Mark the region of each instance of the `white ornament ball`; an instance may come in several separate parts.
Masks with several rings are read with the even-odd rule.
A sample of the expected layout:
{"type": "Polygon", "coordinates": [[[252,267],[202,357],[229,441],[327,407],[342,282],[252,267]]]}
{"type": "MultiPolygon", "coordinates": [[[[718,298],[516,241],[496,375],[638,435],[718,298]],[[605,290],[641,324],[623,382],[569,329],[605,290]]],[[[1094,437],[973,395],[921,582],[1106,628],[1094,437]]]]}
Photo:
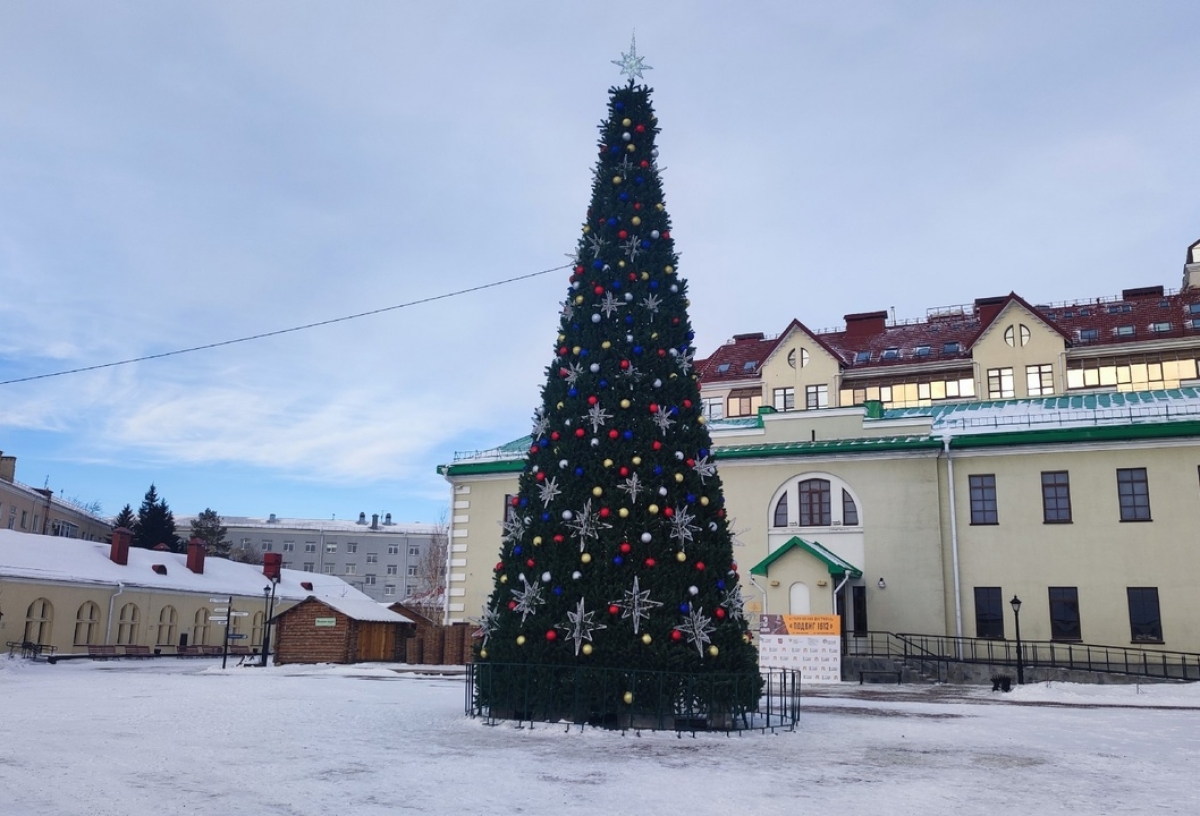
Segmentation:
{"type": "Polygon", "coordinates": [[[679,352],[678,351],[678,350],[674,348],[670,348],[667,353],[672,357],[677,357],[679,352]]]}
{"type": "Polygon", "coordinates": [[[670,291],[673,293],[677,293],[678,291],[678,285],[674,284],[673,283],[670,287],[670,291]]]}
{"type": "Polygon", "coordinates": [[[521,582],[526,582],[526,577],[523,572],[518,575],[518,580],[523,581],[521,582]]]}
{"type": "Polygon", "coordinates": [[[599,439],[594,437],[591,440],[591,446],[594,447],[598,447],[599,445],[599,439]]]}
{"type": "Polygon", "coordinates": [[[582,573],[579,571],[574,571],[572,574],[572,578],[575,580],[579,580],[582,576],[582,573]]]}
{"type": "Polygon", "coordinates": [[[600,314],[594,314],[590,316],[592,322],[598,324],[602,319],[600,314]]]}
{"type": "Polygon", "coordinates": [[[540,466],[536,465],[535,465],[531,467],[531,472],[536,473],[539,471],[540,466]]]}
{"type": "Polygon", "coordinates": [[[589,367],[590,373],[598,373],[600,369],[600,365],[597,363],[592,363],[589,367]]]}
{"type": "Polygon", "coordinates": [[[660,233],[658,230],[655,230],[651,231],[650,236],[653,239],[657,239],[660,237],[660,233]]]}
{"type": "Polygon", "coordinates": [[[682,451],[676,451],[674,454],[676,459],[681,461],[684,459],[684,455],[682,451]]]}
{"type": "Polygon", "coordinates": [[[563,469],[568,468],[569,464],[568,460],[563,459],[565,460],[560,460],[559,465],[560,468],[563,469]]]}
{"type": "Polygon", "coordinates": [[[630,302],[632,302],[634,298],[633,294],[630,292],[626,292],[624,296],[625,301],[630,302]]]}
{"type": "Polygon", "coordinates": [[[656,379],[653,383],[653,387],[655,388],[659,388],[663,385],[661,379],[656,379]]]}
{"type": "Polygon", "coordinates": [[[626,341],[630,343],[634,342],[634,336],[631,334],[627,334],[626,337],[626,341]]]}
{"type": "Polygon", "coordinates": [[[689,594],[694,595],[692,596],[698,595],[699,591],[698,587],[694,586],[689,586],[688,590],[689,594]]]}
{"type": "Polygon", "coordinates": [[[580,281],[576,281],[571,284],[572,289],[577,290],[581,287],[581,283],[580,281]]]}
{"type": "Polygon", "coordinates": [[[632,135],[628,132],[622,132],[622,140],[627,142],[632,140],[632,135]]]}
{"type": "Polygon", "coordinates": [[[658,491],[660,496],[666,496],[668,492],[666,487],[665,486],[661,487],[660,487],[658,491]]]}
{"type": "Polygon", "coordinates": [[[569,509],[562,512],[561,516],[563,520],[570,520],[573,516],[572,512],[569,509]]]}
{"type": "Polygon", "coordinates": [[[551,581],[551,574],[548,570],[542,574],[541,578],[543,582],[548,583],[551,581]]]}
{"type": "Polygon", "coordinates": [[[648,532],[644,532],[640,538],[641,542],[647,544],[652,541],[652,535],[648,532]]]}

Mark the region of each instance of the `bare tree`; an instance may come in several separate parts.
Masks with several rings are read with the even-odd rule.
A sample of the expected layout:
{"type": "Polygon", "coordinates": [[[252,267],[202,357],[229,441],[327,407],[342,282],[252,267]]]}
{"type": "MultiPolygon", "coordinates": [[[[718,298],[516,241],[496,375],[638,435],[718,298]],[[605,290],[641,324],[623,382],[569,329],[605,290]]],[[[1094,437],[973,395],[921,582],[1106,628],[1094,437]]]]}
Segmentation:
{"type": "Polygon", "coordinates": [[[416,611],[437,623],[442,621],[446,590],[449,547],[449,534],[448,511],[443,509],[435,525],[429,544],[422,552],[417,564],[416,587],[411,596],[405,602],[416,611]]]}

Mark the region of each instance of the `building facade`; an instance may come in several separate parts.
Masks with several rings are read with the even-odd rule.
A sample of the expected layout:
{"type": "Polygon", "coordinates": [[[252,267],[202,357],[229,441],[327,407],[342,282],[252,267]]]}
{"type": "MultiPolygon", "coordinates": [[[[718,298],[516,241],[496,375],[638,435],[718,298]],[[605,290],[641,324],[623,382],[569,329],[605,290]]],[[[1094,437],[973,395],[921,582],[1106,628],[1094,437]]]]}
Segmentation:
{"type": "MultiPolygon", "coordinates": [[[[1200,597],[1188,587],[1200,574],[1200,554],[1191,542],[1200,508],[1200,242],[1189,247],[1182,290],[1171,292],[1159,287],[1126,290],[1121,297],[1036,306],[1016,295],[978,300],[971,308],[932,311],[923,321],[890,322],[884,312],[852,314],[837,332],[811,332],[796,320],[777,338],[741,334],[697,366],[731,522],[747,614],[840,614],[850,636],[875,630],[997,639],[1013,636],[1011,597],[1022,598],[1021,634],[1029,640],[1144,646],[1200,653],[1200,597]]],[[[506,496],[515,493],[528,438],[491,451],[462,454],[440,469],[453,488],[448,613],[451,621],[477,617],[490,592],[506,496]]]]}
{"type": "Polygon", "coordinates": [[[112,527],[107,520],[85,508],[57,496],[48,488],[35,488],[16,481],[16,457],[3,455],[0,451],[0,528],[38,534],[93,541],[106,541],[112,527]]]}
{"type": "MultiPolygon", "coordinates": [[[[228,539],[235,549],[248,553],[253,560],[261,560],[263,554],[270,552],[282,553],[284,567],[338,577],[375,600],[382,602],[400,601],[429,590],[429,583],[438,581],[444,568],[441,557],[436,558],[437,574],[431,576],[430,552],[444,533],[437,524],[397,524],[392,521],[391,514],[367,516],[361,512],[357,521],[279,518],[273,514],[265,518],[241,517],[223,517],[228,539]]],[[[191,517],[180,518],[180,530],[187,530],[191,517]]]]}

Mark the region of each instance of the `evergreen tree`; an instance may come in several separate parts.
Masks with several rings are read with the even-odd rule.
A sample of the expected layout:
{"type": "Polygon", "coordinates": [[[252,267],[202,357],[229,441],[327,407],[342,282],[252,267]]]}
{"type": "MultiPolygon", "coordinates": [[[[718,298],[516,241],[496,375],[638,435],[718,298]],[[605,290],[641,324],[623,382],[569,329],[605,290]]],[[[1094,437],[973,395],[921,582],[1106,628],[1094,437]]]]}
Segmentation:
{"type": "Polygon", "coordinates": [[[130,505],[126,504],[113,520],[113,528],[124,528],[132,531],[136,523],[136,518],[130,505]]]}
{"type": "Polygon", "coordinates": [[[212,508],[207,508],[194,519],[190,523],[192,537],[197,538],[204,542],[207,554],[218,557],[228,558],[230,554],[231,542],[225,538],[228,531],[222,523],[222,519],[212,508]]]}
{"type": "Polygon", "coordinates": [[[153,548],[161,543],[165,544],[173,551],[181,551],[180,542],[176,534],[176,526],[173,514],[165,500],[158,496],[156,487],[153,483],[145,495],[133,527],[132,545],[144,548],[153,548]]]}
{"type": "Polygon", "coordinates": [[[733,674],[741,678],[738,706],[752,706],[760,689],[756,650],[749,636],[719,476],[712,461],[710,434],[702,414],[685,283],[680,277],[657,161],[657,124],[647,87],[636,83],[641,62],[633,50],[621,64],[629,85],[611,89],[591,198],[570,279],[555,346],[517,493],[507,510],[492,594],[484,610],[476,652],[493,690],[524,675],[527,664],[733,674]]]}

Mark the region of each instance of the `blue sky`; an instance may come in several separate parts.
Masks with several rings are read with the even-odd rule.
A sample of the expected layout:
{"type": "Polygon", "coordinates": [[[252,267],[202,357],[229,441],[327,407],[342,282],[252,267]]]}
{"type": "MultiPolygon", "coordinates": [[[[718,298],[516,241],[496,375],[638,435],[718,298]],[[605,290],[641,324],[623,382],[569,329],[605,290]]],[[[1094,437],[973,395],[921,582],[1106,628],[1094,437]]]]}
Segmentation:
{"type": "MultiPolygon", "coordinates": [[[[814,328],[839,326],[845,313],[894,308],[901,319],[1012,290],[1036,303],[1115,294],[1137,285],[1179,286],[1185,247],[1200,236],[1200,48],[1200,5],[1179,2],[913,3],[677,2],[544,3],[6,3],[0,14],[0,381],[137,357],[388,307],[556,267],[574,247],[588,202],[597,129],[633,28],[661,118],[660,159],[701,357],[738,331],[780,332],[794,316],[814,328]]],[[[305,331],[161,360],[0,386],[0,450],[18,457],[17,479],[117,512],[154,482],[176,512],[323,517],[391,512],[398,521],[435,521],[450,497],[435,468],[458,451],[489,447],[525,434],[551,352],[567,273],[555,272],[498,288],[305,331]]]]}

